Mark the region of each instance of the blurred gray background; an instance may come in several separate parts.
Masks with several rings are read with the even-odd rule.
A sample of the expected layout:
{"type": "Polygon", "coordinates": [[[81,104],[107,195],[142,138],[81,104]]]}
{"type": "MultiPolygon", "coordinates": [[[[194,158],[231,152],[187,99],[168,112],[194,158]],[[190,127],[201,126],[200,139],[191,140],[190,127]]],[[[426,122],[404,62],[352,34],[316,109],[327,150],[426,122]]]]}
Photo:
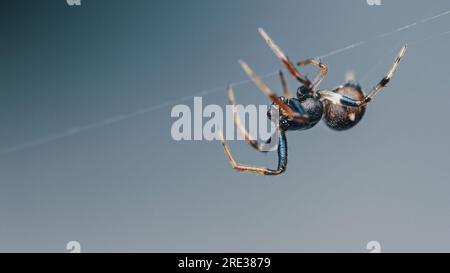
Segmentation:
{"type": "MultiPolygon", "coordinates": [[[[450,93],[448,72],[450,35],[438,35],[450,29],[450,15],[426,22],[380,39],[374,37],[450,9],[448,0],[424,1],[383,1],[383,6],[370,6],[363,0],[338,1],[288,0],[206,1],[118,1],[83,0],[80,7],[69,7],[64,0],[30,1],[3,1],[0,10],[0,251],[66,252],[66,242],[78,240],[84,252],[106,251],[181,252],[217,251],[330,252],[366,252],[366,242],[377,240],[385,252],[450,251],[450,129],[448,125],[450,93]],[[370,41],[364,45],[323,59],[330,67],[330,73],[320,87],[331,88],[343,83],[345,71],[353,69],[367,91],[386,73],[402,43],[411,43],[408,52],[391,84],[368,108],[365,117],[357,127],[345,132],[332,132],[322,122],[310,131],[288,133],[289,161],[287,173],[278,177],[267,177],[233,172],[218,141],[175,142],[170,135],[172,102],[192,105],[193,99],[177,100],[203,90],[246,79],[236,61],[242,57],[261,75],[276,70],[282,66],[256,32],[259,26],[263,27],[293,60],[319,56],[359,41],[370,41]],[[119,115],[149,108],[154,110],[128,118],[119,115]],[[118,116],[119,121],[101,126],[85,127],[118,116]]],[[[260,155],[242,142],[232,141],[229,147],[240,162],[271,166],[276,164],[276,154],[260,155]]],[[[236,87],[236,96],[241,104],[264,104],[268,101],[251,83],[236,87]]],[[[225,89],[203,96],[203,103],[226,104],[225,89]]],[[[281,91],[277,77],[265,79],[275,90],[281,91]]],[[[289,79],[290,88],[295,90],[297,83],[289,79]]]]}

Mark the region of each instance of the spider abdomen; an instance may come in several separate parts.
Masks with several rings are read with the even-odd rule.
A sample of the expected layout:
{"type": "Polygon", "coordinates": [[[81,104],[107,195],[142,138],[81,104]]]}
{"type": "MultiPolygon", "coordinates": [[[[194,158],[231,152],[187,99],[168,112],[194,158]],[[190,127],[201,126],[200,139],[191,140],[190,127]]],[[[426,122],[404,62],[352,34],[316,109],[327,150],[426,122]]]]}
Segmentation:
{"type": "MultiPolygon", "coordinates": [[[[355,107],[343,106],[324,101],[324,120],[327,126],[332,129],[340,131],[349,129],[353,127],[361,120],[365,113],[365,106],[355,107]]],[[[337,93],[348,97],[357,100],[363,100],[365,97],[365,95],[358,83],[352,81],[345,84],[346,85],[341,86],[333,91],[337,93]]]]}

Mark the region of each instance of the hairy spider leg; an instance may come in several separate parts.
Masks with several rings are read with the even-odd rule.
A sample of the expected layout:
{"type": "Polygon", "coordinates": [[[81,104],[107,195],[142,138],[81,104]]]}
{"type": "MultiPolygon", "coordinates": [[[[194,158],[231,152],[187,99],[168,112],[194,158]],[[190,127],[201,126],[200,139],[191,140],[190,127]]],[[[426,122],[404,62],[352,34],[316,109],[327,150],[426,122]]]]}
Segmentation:
{"type": "Polygon", "coordinates": [[[311,59],[305,59],[307,60],[300,61],[296,64],[299,66],[313,65],[319,69],[319,71],[312,83],[311,86],[311,88],[314,92],[318,86],[323,80],[328,72],[328,66],[320,61],[321,60],[311,59]]]}
{"type": "Polygon", "coordinates": [[[274,104],[278,106],[282,115],[299,123],[304,123],[308,120],[308,116],[297,112],[288,105],[269,88],[253,71],[246,63],[241,60],[239,62],[244,71],[260,90],[269,97],[274,104]]]}
{"type": "Polygon", "coordinates": [[[325,99],[337,104],[344,106],[358,107],[366,105],[373,100],[373,99],[379,92],[383,90],[386,85],[388,84],[398,68],[399,64],[405,53],[408,45],[404,45],[401,49],[399,53],[389,71],[385,77],[373,88],[363,100],[356,100],[340,94],[338,94],[332,91],[326,90],[322,90],[318,91],[318,94],[325,99]]]}
{"type": "Polygon", "coordinates": [[[258,30],[260,34],[267,44],[278,58],[280,59],[292,76],[309,89],[311,90],[311,86],[312,84],[310,80],[305,76],[300,73],[296,68],[295,66],[290,60],[283,52],[274,42],[269,36],[262,28],[258,28],[258,30]]]}
{"type": "MultiPolygon", "coordinates": [[[[264,150],[261,143],[260,143],[254,138],[251,135],[241,123],[239,116],[237,113],[236,108],[236,101],[235,99],[233,90],[231,86],[229,85],[227,89],[227,94],[229,101],[230,104],[232,108],[233,119],[235,125],[244,137],[247,144],[248,144],[252,147],[258,151],[263,152],[269,152],[265,150],[264,150]]],[[[267,142],[266,143],[270,142],[270,138],[267,142]]]]}
{"type": "Polygon", "coordinates": [[[284,96],[288,99],[292,98],[292,95],[287,84],[287,82],[283,72],[280,69],[279,74],[279,75],[283,91],[284,96]]]}
{"type": "Polygon", "coordinates": [[[272,169],[261,167],[257,167],[248,165],[238,164],[231,154],[231,153],[225,142],[223,135],[220,130],[219,133],[224,150],[233,168],[234,169],[239,172],[248,172],[266,175],[277,175],[281,174],[286,171],[287,163],[287,141],[286,136],[284,131],[280,130],[280,136],[278,139],[278,165],[277,169],[272,169]]]}
{"type": "Polygon", "coordinates": [[[353,81],[354,81],[356,77],[355,72],[354,70],[348,70],[347,72],[346,70],[345,76],[345,80],[346,82],[353,81]]]}
{"type": "Polygon", "coordinates": [[[401,49],[391,68],[385,77],[374,87],[373,88],[366,97],[365,102],[366,103],[372,101],[375,96],[387,85],[397,70],[400,62],[404,55],[406,51],[408,45],[404,45],[401,49]]]}

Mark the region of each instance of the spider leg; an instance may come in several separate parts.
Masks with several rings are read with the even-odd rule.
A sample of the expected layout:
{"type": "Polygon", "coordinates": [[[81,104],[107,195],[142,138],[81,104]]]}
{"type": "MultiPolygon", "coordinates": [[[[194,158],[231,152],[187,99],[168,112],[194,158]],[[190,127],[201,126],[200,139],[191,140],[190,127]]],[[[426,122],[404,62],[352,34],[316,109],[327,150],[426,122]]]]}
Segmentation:
{"type": "Polygon", "coordinates": [[[298,67],[299,66],[313,65],[319,69],[319,72],[315,78],[311,85],[311,89],[314,90],[315,90],[320,83],[321,83],[328,72],[328,66],[320,61],[321,60],[311,59],[307,59],[297,63],[298,67]]]}
{"type": "Polygon", "coordinates": [[[320,97],[325,99],[335,104],[337,104],[343,106],[357,107],[365,105],[364,104],[364,100],[356,100],[344,95],[339,94],[335,92],[327,90],[320,90],[316,92],[320,97]]]}
{"type": "Polygon", "coordinates": [[[284,96],[288,99],[292,98],[292,95],[288,87],[286,79],[281,69],[279,72],[279,74],[280,80],[282,85],[283,91],[284,96]]]}
{"type": "MultiPolygon", "coordinates": [[[[232,108],[232,111],[234,123],[241,133],[245,138],[246,143],[258,151],[263,152],[269,152],[265,150],[264,150],[262,145],[256,140],[251,135],[241,123],[239,116],[237,113],[236,108],[236,103],[233,90],[231,86],[228,86],[227,91],[229,102],[232,108]]],[[[269,140],[266,142],[270,142],[270,138],[269,140]]]]}
{"type": "Polygon", "coordinates": [[[274,53],[282,62],[290,73],[295,78],[301,83],[305,86],[310,89],[312,84],[310,80],[299,72],[294,65],[290,60],[283,52],[273,41],[265,31],[261,28],[258,29],[258,30],[260,34],[265,41],[274,53]]]}
{"type": "Polygon", "coordinates": [[[299,123],[303,123],[307,121],[308,117],[297,112],[284,102],[261,80],[245,62],[239,61],[241,66],[245,72],[260,90],[264,93],[271,99],[273,103],[279,107],[281,113],[285,116],[299,123]]]}
{"type": "Polygon", "coordinates": [[[338,104],[344,106],[358,107],[367,105],[368,103],[372,101],[375,96],[387,85],[393,76],[397,69],[401,60],[405,54],[407,46],[405,44],[401,49],[391,68],[386,76],[373,88],[363,100],[356,100],[346,96],[327,90],[321,90],[317,92],[321,97],[330,101],[333,103],[338,104]]]}
{"type": "Polygon", "coordinates": [[[286,170],[287,162],[287,142],[286,137],[284,131],[280,131],[280,135],[278,145],[278,165],[277,169],[271,169],[240,164],[236,162],[231,153],[228,147],[225,142],[222,132],[219,133],[224,150],[233,168],[234,169],[239,172],[249,172],[266,175],[278,175],[282,173],[286,170]]]}
{"type": "Polygon", "coordinates": [[[374,87],[373,88],[366,97],[364,101],[365,105],[366,104],[373,100],[373,99],[389,82],[398,68],[399,64],[405,53],[408,45],[404,45],[401,49],[392,66],[386,76],[374,87]]]}
{"type": "Polygon", "coordinates": [[[346,82],[353,81],[355,80],[356,76],[355,77],[355,72],[352,70],[348,70],[345,74],[345,80],[346,82]]]}

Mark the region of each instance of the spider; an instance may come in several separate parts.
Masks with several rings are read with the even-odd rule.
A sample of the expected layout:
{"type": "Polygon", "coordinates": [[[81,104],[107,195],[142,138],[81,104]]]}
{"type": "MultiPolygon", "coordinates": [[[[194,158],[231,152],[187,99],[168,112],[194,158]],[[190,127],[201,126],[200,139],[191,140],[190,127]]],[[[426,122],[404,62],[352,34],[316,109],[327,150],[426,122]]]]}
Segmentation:
{"type": "MultiPolygon", "coordinates": [[[[278,148],[278,169],[272,169],[240,164],[236,162],[226,144],[222,133],[219,133],[224,150],[233,168],[240,172],[248,172],[266,175],[278,175],[285,172],[287,165],[287,148],[286,131],[303,130],[312,128],[323,118],[326,125],[333,130],[342,131],[352,128],[361,120],[365,113],[367,105],[389,83],[406,51],[407,45],[403,46],[386,76],[365,95],[359,83],[349,76],[345,83],[331,91],[325,89],[317,90],[318,85],[322,82],[328,71],[327,65],[316,59],[309,59],[296,63],[300,66],[313,65],[319,70],[313,81],[301,74],[290,60],[261,27],[257,30],[273,52],[281,61],[292,76],[302,84],[296,91],[296,98],[292,97],[282,70],[278,71],[284,96],[277,96],[253,71],[247,63],[239,61],[243,70],[255,84],[272,102],[272,106],[280,111],[279,119],[275,121],[279,129],[278,148]]],[[[261,143],[253,139],[246,129],[242,126],[234,109],[234,124],[245,137],[245,141],[259,152],[267,152],[262,149],[261,143]]],[[[228,86],[227,93],[230,105],[236,105],[232,87],[228,86]]],[[[267,117],[271,118],[270,109],[267,117]]]]}

